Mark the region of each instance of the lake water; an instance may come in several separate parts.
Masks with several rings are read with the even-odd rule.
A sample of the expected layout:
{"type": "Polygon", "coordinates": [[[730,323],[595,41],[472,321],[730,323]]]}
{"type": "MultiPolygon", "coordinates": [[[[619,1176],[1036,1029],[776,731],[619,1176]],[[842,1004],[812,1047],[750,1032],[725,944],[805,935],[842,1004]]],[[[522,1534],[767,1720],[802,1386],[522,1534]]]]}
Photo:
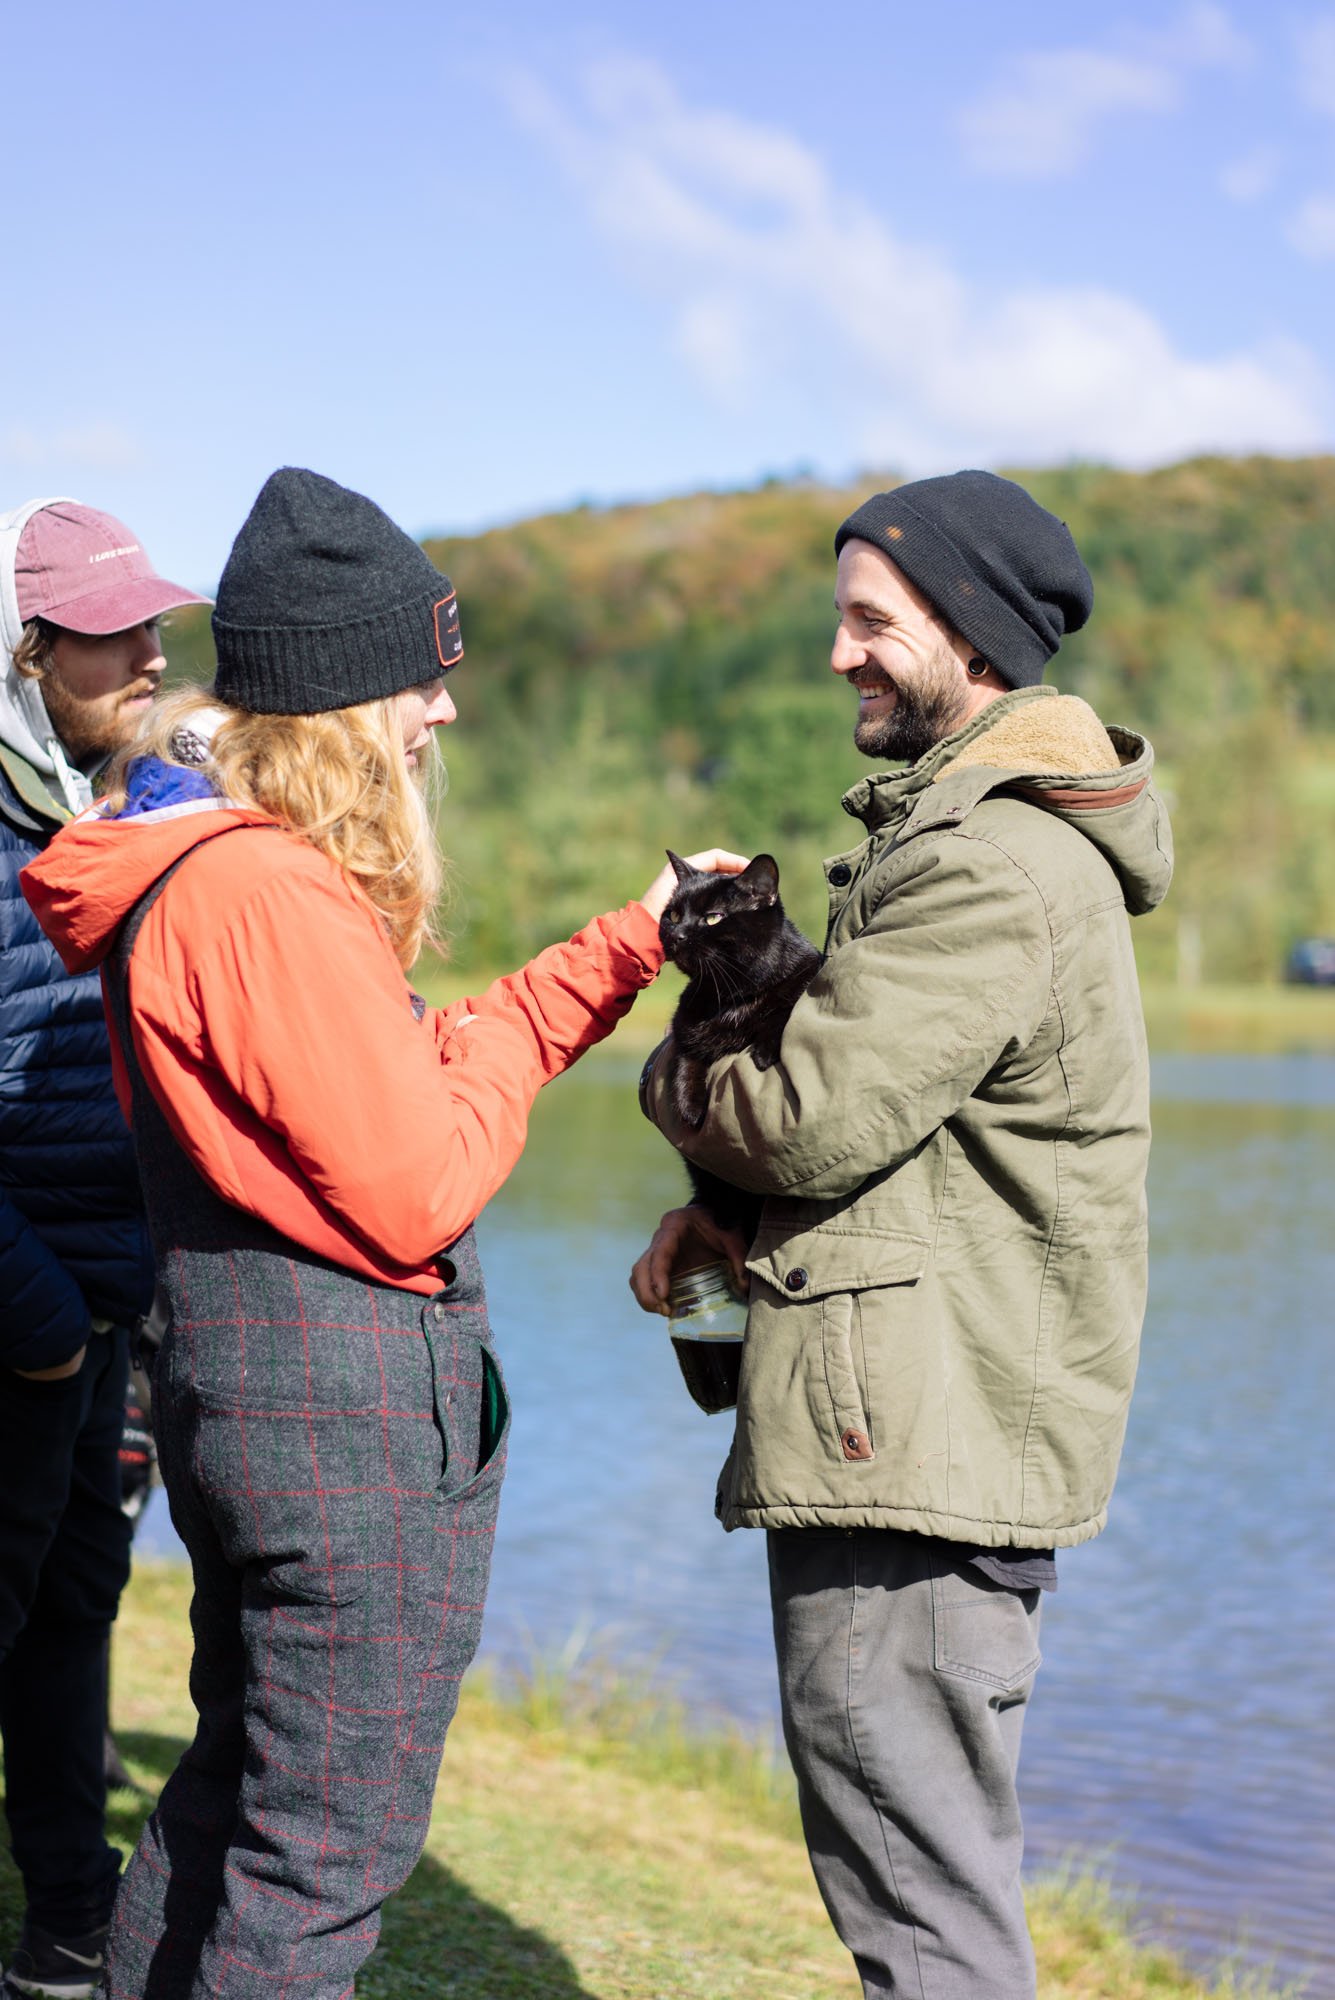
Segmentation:
{"type": "MultiPolygon", "coordinates": [[[[1060,1557],[1060,1591],[1044,1603],[1043,1666],[1027,1724],[1021,1776],[1031,1865],[1094,1855],[1136,1899],[1156,1932],[1208,1965],[1228,1948],[1306,1982],[1309,2000],[1335,1995],[1335,1567],[1329,1506],[1330,1418],[1335,1396],[1335,1060],[1177,1057],[1156,1062],[1152,1285],[1141,1373],[1110,1526],[1096,1542],[1060,1557]]],[[[681,1198],[680,1166],[634,1107],[637,1062],[611,1049],[543,1094],[524,1161],[478,1227],[496,1327],[516,1412],[483,1652],[506,1664],[568,1649],[653,1669],[701,1715],[778,1727],[762,1536],[718,1530],[711,1504],[730,1419],[703,1417],[687,1399],[661,1323],[637,1312],[625,1276],[661,1210],[681,1198]]],[[[162,1551],[175,1544],[158,1495],[142,1539],[162,1551]]]]}

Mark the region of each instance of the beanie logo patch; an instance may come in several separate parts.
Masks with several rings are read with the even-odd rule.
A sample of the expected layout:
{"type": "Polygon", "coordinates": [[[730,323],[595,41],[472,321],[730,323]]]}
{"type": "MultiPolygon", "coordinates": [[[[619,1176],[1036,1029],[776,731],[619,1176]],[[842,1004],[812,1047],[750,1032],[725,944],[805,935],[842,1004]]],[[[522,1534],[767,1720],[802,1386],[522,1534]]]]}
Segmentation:
{"type": "Polygon", "coordinates": [[[442,669],[448,672],[462,656],[463,650],[460,629],[456,594],[452,590],[447,596],[436,602],[433,608],[436,646],[442,669]]]}

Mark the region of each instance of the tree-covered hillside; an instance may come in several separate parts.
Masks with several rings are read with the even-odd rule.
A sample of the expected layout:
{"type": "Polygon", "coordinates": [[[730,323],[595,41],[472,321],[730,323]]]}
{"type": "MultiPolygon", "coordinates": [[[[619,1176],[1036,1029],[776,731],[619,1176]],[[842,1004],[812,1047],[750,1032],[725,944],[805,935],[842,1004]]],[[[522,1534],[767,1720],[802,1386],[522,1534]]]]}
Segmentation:
{"type": "MultiPolygon", "coordinates": [[[[442,837],[455,862],[455,957],[487,967],[511,962],[644,884],[663,848],[722,843],[777,853],[793,914],[819,938],[824,904],[817,860],[852,844],[858,829],[839,809],[840,793],[868,768],[851,748],[852,696],[830,676],[834,527],[867,492],[892,480],[871,475],[844,491],[803,483],[548,516],[476,537],[430,540],[428,551],[458,586],[466,656],[453,684],[461,718],[443,742],[452,785],[442,813],[442,837]]],[[[1092,624],[1066,643],[1048,678],[1154,739],[1174,808],[1180,867],[1168,906],[1138,927],[1145,968],[1159,977],[1274,978],[1293,937],[1335,928],[1335,459],[1277,460],[1201,460],[1142,476],[1086,466],[1014,475],[1069,523],[1096,579],[1092,624]]],[[[181,617],[171,643],[181,668],[208,673],[205,621],[181,617]]]]}

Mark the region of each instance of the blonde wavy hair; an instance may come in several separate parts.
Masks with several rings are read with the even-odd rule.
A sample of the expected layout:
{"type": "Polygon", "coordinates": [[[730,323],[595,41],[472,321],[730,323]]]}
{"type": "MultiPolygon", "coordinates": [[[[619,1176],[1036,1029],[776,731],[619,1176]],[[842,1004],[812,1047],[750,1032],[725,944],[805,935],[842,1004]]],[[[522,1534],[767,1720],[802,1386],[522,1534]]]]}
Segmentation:
{"type": "Polygon", "coordinates": [[[427,754],[415,773],[406,761],[399,695],[313,715],[262,714],[228,707],[203,690],[192,688],[168,694],[156,704],[143,734],[114,758],[100,804],[111,815],[125,805],[130,766],[147,755],[184,768],[202,769],[231,803],[265,812],[325,854],[342,870],[355,891],[382,919],[402,968],[407,972],[425,946],[445,950],[436,917],[444,882],[444,867],[433,829],[433,808],[438,758],[427,754]]]}

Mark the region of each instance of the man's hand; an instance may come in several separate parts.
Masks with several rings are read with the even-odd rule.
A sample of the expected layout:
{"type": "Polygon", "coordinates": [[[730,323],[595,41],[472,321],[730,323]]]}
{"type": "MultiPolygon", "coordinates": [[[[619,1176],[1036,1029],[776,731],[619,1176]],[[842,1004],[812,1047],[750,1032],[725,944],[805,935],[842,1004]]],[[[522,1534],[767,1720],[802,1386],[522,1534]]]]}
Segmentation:
{"type": "Polygon", "coordinates": [[[729,1263],[737,1289],[745,1297],[750,1281],[744,1265],[749,1245],[740,1231],[721,1228],[703,1207],[691,1205],[665,1213],[649,1246],[634,1265],[628,1282],[642,1310],[667,1316],[670,1282],[676,1269],[688,1270],[720,1256],[729,1263]]]}

